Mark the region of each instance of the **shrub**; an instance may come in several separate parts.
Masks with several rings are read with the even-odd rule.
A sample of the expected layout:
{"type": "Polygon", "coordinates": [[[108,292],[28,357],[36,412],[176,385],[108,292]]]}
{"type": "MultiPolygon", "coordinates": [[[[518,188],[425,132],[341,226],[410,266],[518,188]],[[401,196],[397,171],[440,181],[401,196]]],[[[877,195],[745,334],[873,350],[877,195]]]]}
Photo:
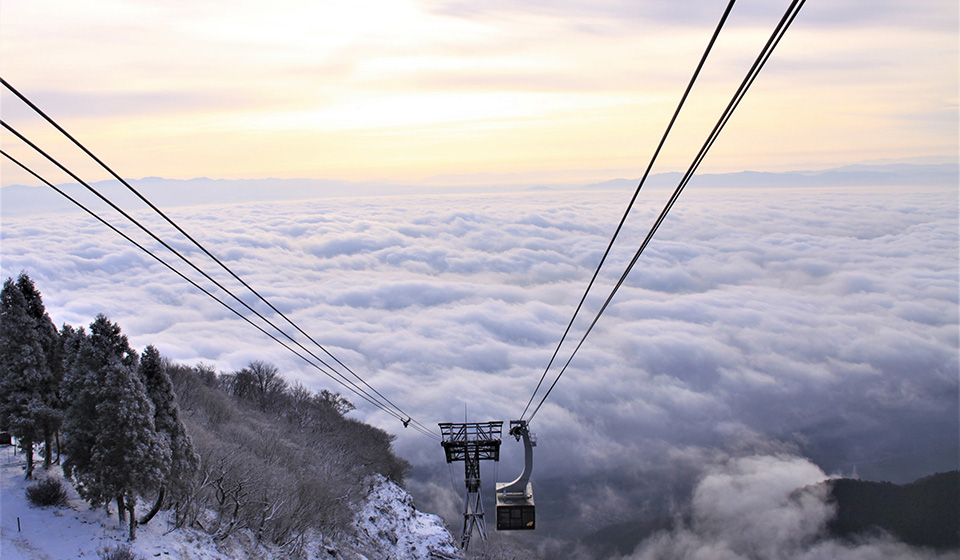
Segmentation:
{"type": "Polygon", "coordinates": [[[68,497],[66,491],[59,480],[55,478],[47,478],[31,486],[26,489],[26,495],[31,504],[42,507],[45,506],[61,506],[66,505],[68,497]]]}
{"type": "Polygon", "coordinates": [[[100,550],[99,555],[100,560],[142,560],[142,557],[134,552],[127,544],[122,544],[112,548],[105,548],[100,550]]]}

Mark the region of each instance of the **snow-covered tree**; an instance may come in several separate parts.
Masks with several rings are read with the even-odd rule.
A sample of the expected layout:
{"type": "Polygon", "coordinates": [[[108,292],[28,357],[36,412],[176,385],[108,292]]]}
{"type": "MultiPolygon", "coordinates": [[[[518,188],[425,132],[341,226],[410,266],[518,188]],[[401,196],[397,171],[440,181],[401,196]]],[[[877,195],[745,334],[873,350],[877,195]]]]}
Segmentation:
{"type": "Polygon", "coordinates": [[[44,451],[44,468],[50,469],[55,436],[62,423],[63,417],[60,395],[60,386],[63,377],[60,335],[44,306],[40,292],[26,272],[21,272],[16,281],[17,287],[24,296],[28,313],[35,321],[34,327],[37,333],[40,344],[43,349],[49,371],[43,376],[42,384],[35,387],[43,406],[37,411],[37,420],[43,433],[44,451]]]}
{"type": "Polygon", "coordinates": [[[11,279],[7,279],[0,293],[0,424],[17,438],[26,456],[26,478],[33,478],[33,446],[43,438],[42,419],[48,406],[36,388],[46,385],[50,372],[35,326],[35,322],[28,312],[26,299],[11,279]]]}
{"type": "Polygon", "coordinates": [[[64,425],[65,471],[75,479],[80,494],[94,506],[116,499],[121,521],[126,509],[130,514],[130,538],[135,538],[136,521],[134,509],[138,495],[156,491],[168,475],[170,467],[170,450],[164,438],[157,432],[154,420],[155,410],[137,373],[138,358],[117,326],[101,314],[91,323],[89,336],[79,331],[68,345],[76,348],[65,383],[69,407],[64,425]]]}
{"type": "Polygon", "coordinates": [[[57,329],[47,313],[40,293],[33,281],[26,272],[21,272],[16,281],[17,287],[24,296],[28,313],[37,323],[36,330],[40,336],[41,342],[49,358],[57,354],[57,350],[59,335],[57,329]]]}
{"type": "Polygon", "coordinates": [[[98,421],[100,426],[99,437],[93,452],[93,460],[99,480],[107,494],[115,496],[120,507],[126,506],[130,516],[130,539],[135,538],[136,520],[134,510],[138,495],[157,491],[169,474],[170,466],[170,451],[167,440],[156,430],[154,422],[155,411],[136,373],[132,368],[114,363],[107,366],[105,374],[105,390],[101,392],[102,400],[97,406],[98,421]]]}
{"type": "Polygon", "coordinates": [[[81,472],[90,469],[91,452],[97,436],[96,413],[98,382],[95,373],[96,361],[93,357],[88,335],[83,326],[75,330],[71,327],[65,325],[62,332],[64,360],[63,365],[65,371],[62,393],[66,405],[64,423],[62,429],[64,437],[62,451],[67,455],[63,465],[65,473],[69,476],[75,471],[81,472]]]}
{"type": "Polygon", "coordinates": [[[165,444],[170,450],[170,460],[169,478],[160,489],[155,507],[140,523],[147,523],[161,506],[165,494],[168,489],[175,499],[179,498],[199,466],[199,457],[195,451],[191,440],[182,421],[171,381],[162,358],[157,349],[151,345],[145,349],[141,359],[138,372],[147,394],[155,408],[154,420],[156,429],[163,439],[165,444]]]}

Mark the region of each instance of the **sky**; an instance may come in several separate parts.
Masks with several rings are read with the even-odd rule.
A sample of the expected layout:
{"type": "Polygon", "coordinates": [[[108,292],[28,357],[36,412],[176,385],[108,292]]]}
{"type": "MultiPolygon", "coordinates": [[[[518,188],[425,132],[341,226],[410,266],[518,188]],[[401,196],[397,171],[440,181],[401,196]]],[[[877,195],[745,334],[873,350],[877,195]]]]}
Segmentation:
{"type": "MultiPolygon", "coordinates": [[[[298,178],[457,183],[507,176],[526,181],[580,181],[587,176],[638,176],[651,154],[726,4],[720,0],[649,0],[469,2],[458,0],[358,0],[250,2],[126,0],[9,0],[0,12],[0,74],[127,177],[298,178]]],[[[835,0],[808,2],[705,164],[704,171],[819,169],[861,161],[957,157],[958,7],[952,0],[916,2],[835,0]]],[[[787,1],[739,0],[661,159],[663,171],[684,169],[787,5],[787,1]]],[[[5,90],[0,107],[5,121],[64,157],[67,152],[46,125],[5,90]]],[[[3,161],[3,185],[34,181],[3,161]]],[[[35,161],[4,131],[0,142],[30,162],[35,161]]],[[[36,163],[56,184],[66,180],[36,163]]]]}

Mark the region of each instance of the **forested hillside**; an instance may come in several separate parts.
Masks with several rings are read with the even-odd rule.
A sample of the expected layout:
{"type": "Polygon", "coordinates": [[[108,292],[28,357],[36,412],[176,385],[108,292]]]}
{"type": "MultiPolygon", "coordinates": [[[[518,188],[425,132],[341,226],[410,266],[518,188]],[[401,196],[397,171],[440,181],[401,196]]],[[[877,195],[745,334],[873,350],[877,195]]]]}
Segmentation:
{"type": "Polygon", "coordinates": [[[352,407],[344,398],[328,392],[314,393],[301,386],[288,387],[273,367],[256,361],[238,372],[218,375],[209,369],[165,364],[181,406],[182,416],[201,459],[199,471],[183,501],[174,504],[180,523],[197,525],[211,533],[226,535],[240,528],[252,529],[257,536],[278,544],[296,543],[312,527],[322,527],[326,533],[347,531],[353,512],[350,505],[358,503],[368,492],[363,482],[375,472],[401,483],[409,465],[391,452],[392,435],[342,415],[352,407]]]}
{"type": "Polygon", "coordinates": [[[410,466],[391,452],[393,435],[345,416],[354,406],[337,393],[288,384],[274,365],[256,361],[236,372],[218,372],[207,366],[192,367],[168,362],[150,345],[140,353],[131,348],[120,327],[101,314],[87,327],[54,326],[30,277],[22,272],[16,281],[7,279],[0,297],[0,426],[22,449],[27,480],[35,477],[35,453],[42,457],[45,470],[61,462],[65,477],[92,506],[116,507],[116,513],[134,540],[137,526],[151,522],[159,509],[171,510],[174,526],[200,529],[221,542],[242,532],[247,539],[270,544],[295,557],[311,534],[348,537],[356,529],[352,519],[378,475],[401,484],[410,466]]]}
{"type": "Polygon", "coordinates": [[[889,482],[875,482],[850,479],[838,479],[827,482],[832,500],[837,504],[837,515],[829,524],[830,533],[841,537],[855,539],[864,535],[883,531],[908,544],[946,550],[960,548],[960,471],[952,471],[928,476],[906,485],[896,485],[889,482]]]}

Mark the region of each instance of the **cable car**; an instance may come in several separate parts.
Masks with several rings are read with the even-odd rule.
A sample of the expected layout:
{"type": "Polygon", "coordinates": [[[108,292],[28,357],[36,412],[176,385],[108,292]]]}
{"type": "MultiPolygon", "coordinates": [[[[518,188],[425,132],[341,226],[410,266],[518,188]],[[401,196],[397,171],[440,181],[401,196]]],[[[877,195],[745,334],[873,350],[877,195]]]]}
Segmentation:
{"type": "Polygon", "coordinates": [[[496,530],[532,530],[536,529],[535,512],[535,506],[532,485],[529,480],[533,466],[533,448],[536,444],[536,437],[529,432],[526,421],[522,420],[510,421],[510,432],[518,441],[522,439],[524,446],[524,469],[520,476],[510,483],[496,483],[496,530]]]}

